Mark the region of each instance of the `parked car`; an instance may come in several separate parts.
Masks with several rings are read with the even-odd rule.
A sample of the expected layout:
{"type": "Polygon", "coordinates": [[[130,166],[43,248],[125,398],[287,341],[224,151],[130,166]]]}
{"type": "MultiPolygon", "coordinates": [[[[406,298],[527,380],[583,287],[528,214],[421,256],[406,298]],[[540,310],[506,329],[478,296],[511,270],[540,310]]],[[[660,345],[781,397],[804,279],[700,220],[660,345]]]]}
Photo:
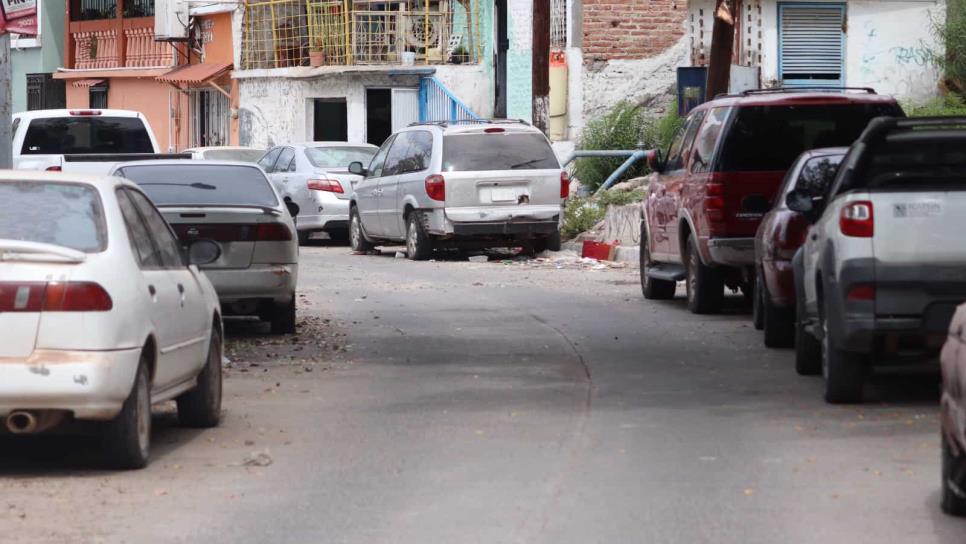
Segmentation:
{"type": "Polygon", "coordinates": [[[89,174],[107,174],[118,162],[167,158],[191,158],[185,154],[161,154],[153,132],[145,117],[137,111],[102,109],[56,109],[52,110],[37,110],[19,113],[13,115],[13,165],[15,169],[75,172],[89,174]]]}
{"type": "Polygon", "coordinates": [[[805,214],[813,226],[794,264],[801,318],[798,329],[797,357],[825,375],[825,399],[833,403],[861,401],[866,373],[876,364],[928,361],[940,351],[955,307],[966,299],[966,240],[957,226],[966,215],[966,184],[962,175],[966,168],[964,118],[899,119],[884,118],[873,121],[847,154],[827,194],[817,197],[804,191],[794,190],[786,196],[789,209],[805,214]]]}
{"type": "Polygon", "coordinates": [[[115,468],[141,468],[149,460],[152,403],[176,399],[181,424],[208,428],[219,423],[222,397],[222,332],[220,307],[212,284],[196,267],[219,258],[218,246],[200,238],[181,251],[173,232],[140,188],[121,179],[46,172],[1,171],[0,176],[0,327],[3,331],[0,352],[0,418],[7,432],[23,435],[46,432],[71,419],[103,422],[104,454],[115,468]]]}
{"type": "Polygon", "coordinates": [[[809,224],[803,215],[788,209],[785,199],[788,193],[795,190],[815,196],[823,195],[837,172],[838,166],[848,149],[848,147],[819,149],[807,151],[799,156],[788,171],[772,208],[763,218],[755,239],[755,261],[756,280],[754,292],[754,321],[756,328],[764,331],[764,343],[766,347],[792,347],[795,335],[795,295],[792,259],[805,240],[809,224]]]}
{"type": "Polygon", "coordinates": [[[563,202],[569,192],[569,181],[543,132],[522,121],[484,120],[467,122],[415,124],[394,134],[384,143],[366,169],[361,162],[352,163],[349,170],[365,177],[355,188],[350,205],[350,242],[355,251],[367,251],[378,245],[405,242],[407,256],[414,260],[427,260],[437,248],[517,247],[527,245],[537,252],[546,249],[560,250],[559,224],[563,202]]]}
{"type": "Polygon", "coordinates": [[[209,146],[185,149],[183,153],[190,153],[193,159],[202,160],[213,160],[234,161],[250,163],[257,163],[265,154],[265,149],[252,147],[234,146],[209,146]]]}
{"type": "Polygon", "coordinates": [[[941,352],[942,386],[941,409],[942,485],[941,490],[941,508],[948,514],[959,516],[966,516],[966,397],[966,335],[966,305],[961,305],[955,313],[948,328],[948,336],[941,352]]]}
{"type": "Polygon", "coordinates": [[[357,161],[368,163],[379,149],[369,144],[350,144],[346,142],[316,142],[275,147],[258,162],[267,173],[281,195],[289,197],[302,209],[296,220],[299,240],[304,245],[315,232],[326,232],[332,239],[342,241],[348,240],[349,205],[353,184],[360,180],[361,176],[350,173],[347,169],[350,163],[357,161]]]}
{"type": "Polygon", "coordinates": [[[114,173],[138,184],[156,204],[183,244],[189,244],[196,239],[211,239],[221,247],[221,257],[201,267],[214,284],[225,315],[256,315],[270,323],[273,334],[295,333],[296,311],[295,291],[298,269],[298,249],[293,218],[298,212],[298,207],[282,199],[257,165],[222,161],[149,161],[119,165],[114,173]]]}
{"type": "Polygon", "coordinates": [[[771,207],[786,171],[803,151],[815,148],[850,145],[874,116],[903,114],[895,99],[877,95],[872,90],[774,89],[753,91],[712,100],[691,111],[663,158],[655,154],[650,160],[654,173],[642,211],[641,232],[641,283],[645,299],[670,299],[675,295],[676,281],[686,280],[688,307],[693,313],[715,313],[721,309],[725,287],[750,293],[753,288],[755,255],[754,237],[762,218],[771,207]]]}

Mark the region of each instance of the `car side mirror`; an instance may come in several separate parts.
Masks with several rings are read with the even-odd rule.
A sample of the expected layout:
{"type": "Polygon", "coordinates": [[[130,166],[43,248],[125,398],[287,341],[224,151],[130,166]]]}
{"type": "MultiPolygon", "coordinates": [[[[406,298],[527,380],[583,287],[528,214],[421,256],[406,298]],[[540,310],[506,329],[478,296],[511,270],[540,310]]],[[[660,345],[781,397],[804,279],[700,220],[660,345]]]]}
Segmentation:
{"type": "Polygon", "coordinates": [[[357,161],[353,161],[355,162],[350,163],[348,167],[348,171],[353,174],[362,176],[366,176],[368,172],[361,162],[357,161]]]}
{"type": "Polygon", "coordinates": [[[285,197],[284,200],[286,206],[289,212],[292,217],[296,217],[300,211],[300,207],[289,197],[285,197]]]}
{"type": "Polygon", "coordinates": [[[201,266],[213,263],[219,259],[222,253],[221,246],[212,240],[204,239],[199,239],[191,241],[187,248],[186,257],[187,264],[201,266]]]}
{"type": "Polygon", "coordinates": [[[804,191],[796,189],[786,195],[786,204],[789,209],[805,216],[810,222],[814,222],[817,218],[817,214],[820,210],[817,201],[819,199],[804,191]]]}
{"type": "Polygon", "coordinates": [[[647,153],[647,165],[651,171],[660,173],[663,169],[660,150],[653,150],[647,153]]]}

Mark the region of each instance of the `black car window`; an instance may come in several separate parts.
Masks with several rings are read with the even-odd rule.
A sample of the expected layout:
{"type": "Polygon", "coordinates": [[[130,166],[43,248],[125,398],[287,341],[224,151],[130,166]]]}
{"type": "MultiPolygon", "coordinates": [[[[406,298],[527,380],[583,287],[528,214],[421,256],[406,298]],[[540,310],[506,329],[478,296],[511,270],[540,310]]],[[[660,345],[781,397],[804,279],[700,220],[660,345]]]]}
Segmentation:
{"type": "Polygon", "coordinates": [[[706,113],[705,111],[699,111],[691,114],[686,123],[679,131],[671,145],[668,152],[668,158],[664,170],[669,172],[683,169],[688,151],[692,145],[696,134],[706,113]]]}
{"type": "Polygon", "coordinates": [[[711,167],[714,152],[726,120],[729,109],[725,107],[718,107],[710,111],[695,139],[691,160],[691,171],[695,173],[708,172],[711,167]]]}
{"type": "Polygon", "coordinates": [[[405,166],[405,160],[407,157],[411,144],[413,132],[403,132],[396,137],[389,151],[385,161],[383,176],[390,176],[402,173],[405,166]]]}
{"type": "Polygon", "coordinates": [[[157,206],[257,206],[276,207],[279,203],[271,184],[261,170],[253,166],[208,164],[198,161],[183,161],[178,163],[164,164],[131,164],[123,168],[123,176],[139,185],[157,206]]]}
{"type": "Polygon", "coordinates": [[[373,178],[377,178],[382,176],[387,155],[390,148],[395,140],[395,136],[392,136],[386,141],[372,159],[368,169],[368,177],[373,178]]]}
{"type": "Polygon", "coordinates": [[[811,158],[803,166],[796,180],[788,187],[787,191],[796,190],[802,191],[811,196],[820,196],[824,194],[835,176],[844,155],[833,155],[811,158]]]}
{"type": "Polygon", "coordinates": [[[953,130],[930,131],[920,129],[904,133],[889,135],[883,140],[870,142],[854,171],[848,173],[848,185],[839,189],[838,193],[862,188],[889,189],[940,190],[961,191],[966,189],[966,177],[962,176],[966,168],[966,136],[961,132],[953,130]]]}
{"type": "Polygon", "coordinates": [[[128,194],[142,216],[159,252],[163,267],[169,269],[182,268],[184,264],[179,245],[168,224],[147,197],[136,191],[130,190],[128,194]]]}
{"type": "Polygon", "coordinates": [[[132,247],[142,269],[162,269],[162,261],[160,252],[155,246],[151,238],[144,220],[139,213],[129,195],[127,190],[120,189],[116,192],[120,209],[125,222],[132,247]]]}
{"type": "Polygon", "coordinates": [[[429,168],[432,154],[433,144],[433,137],[431,133],[426,131],[415,131],[407,133],[410,144],[405,156],[398,165],[399,173],[408,173],[424,171],[429,168]]]}
{"type": "Polygon", "coordinates": [[[258,165],[267,173],[272,173],[274,170],[274,166],[283,148],[275,148],[268,152],[262,159],[258,161],[258,165]]]}
{"type": "Polygon", "coordinates": [[[717,168],[723,172],[752,171],[786,171],[799,155],[806,150],[825,147],[848,147],[861,135],[870,120],[878,116],[903,116],[901,109],[895,104],[851,104],[748,106],[740,107],[723,143],[717,168]]]}
{"type": "Polygon", "coordinates": [[[111,153],[155,153],[154,147],[144,123],[141,119],[134,117],[104,117],[91,115],[32,119],[27,128],[21,154],[25,155],[38,154],[88,154],[111,153]]]}
{"type": "Polygon", "coordinates": [[[294,162],[295,156],[295,149],[288,147],[282,148],[282,150],[277,160],[274,172],[287,172],[292,171],[291,168],[294,162]]]}
{"type": "Polygon", "coordinates": [[[560,164],[546,137],[542,133],[530,132],[492,132],[445,135],[443,141],[443,163],[442,168],[444,172],[465,171],[532,170],[549,169],[560,169],[560,164]]]}

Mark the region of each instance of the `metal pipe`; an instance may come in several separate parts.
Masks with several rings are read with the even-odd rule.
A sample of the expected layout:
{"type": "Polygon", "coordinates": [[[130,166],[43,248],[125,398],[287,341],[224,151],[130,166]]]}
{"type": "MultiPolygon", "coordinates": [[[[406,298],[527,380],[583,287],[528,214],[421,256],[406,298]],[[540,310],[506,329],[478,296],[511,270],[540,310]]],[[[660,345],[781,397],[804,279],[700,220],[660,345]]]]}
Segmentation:
{"type": "Polygon", "coordinates": [[[563,164],[564,168],[578,158],[595,157],[630,157],[639,151],[637,150],[579,150],[571,153],[571,154],[563,164]]]}
{"type": "Polygon", "coordinates": [[[597,194],[608,189],[612,185],[636,162],[642,159],[646,159],[651,152],[647,150],[638,150],[633,153],[623,164],[610,175],[595,193],[597,194]]]}
{"type": "Polygon", "coordinates": [[[25,411],[16,411],[9,414],[5,421],[5,425],[8,431],[13,434],[30,434],[36,431],[37,425],[37,419],[32,413],[25,411]]]}

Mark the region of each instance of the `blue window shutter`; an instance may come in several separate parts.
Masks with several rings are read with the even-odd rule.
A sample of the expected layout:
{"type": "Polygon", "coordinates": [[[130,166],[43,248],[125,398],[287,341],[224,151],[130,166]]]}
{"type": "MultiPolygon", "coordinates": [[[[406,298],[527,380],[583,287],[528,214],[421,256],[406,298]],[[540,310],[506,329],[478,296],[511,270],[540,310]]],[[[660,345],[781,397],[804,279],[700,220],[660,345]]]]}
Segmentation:
{"type": "Polygon", "coordinates": [[[783,85],[842,85],[845,55],[844,46],[845,36],[843,30],[845,19],[845,6],[841,4],[816,4],[780,3],[779,8],[779,74],[783,85]]]}

